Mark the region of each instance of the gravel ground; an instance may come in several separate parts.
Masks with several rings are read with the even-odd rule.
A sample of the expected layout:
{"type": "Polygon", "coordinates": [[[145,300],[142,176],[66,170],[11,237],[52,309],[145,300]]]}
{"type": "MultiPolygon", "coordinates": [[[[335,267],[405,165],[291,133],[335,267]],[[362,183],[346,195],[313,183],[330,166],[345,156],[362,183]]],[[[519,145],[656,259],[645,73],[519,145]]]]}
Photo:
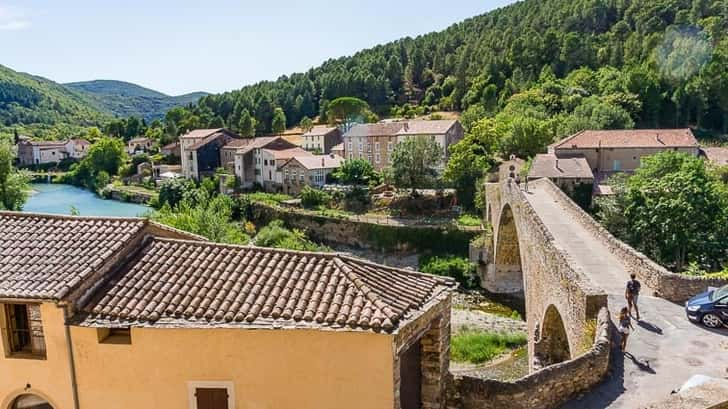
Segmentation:
{"type": "Polygon", "coordinates": [[[505,332],[513,332],[520,331],[525,332],[527,328],[526,322],[505,317],[476,310],[467,310],[452,308],[451,323],[453,333],[457,333],[464,328],[490,331],[505,332]]]}

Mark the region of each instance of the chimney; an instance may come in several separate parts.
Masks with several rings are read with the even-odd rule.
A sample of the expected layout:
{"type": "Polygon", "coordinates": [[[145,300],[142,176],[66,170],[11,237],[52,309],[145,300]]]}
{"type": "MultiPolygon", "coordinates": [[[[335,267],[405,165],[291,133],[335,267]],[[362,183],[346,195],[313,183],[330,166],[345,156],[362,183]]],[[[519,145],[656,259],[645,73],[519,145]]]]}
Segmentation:
{"type": "Polygon", "coordinates": [[[561,171],[561,169],[559,167],[559,161],[558,156],[555,161],[555,166],[557,170],[561,171]]]}
{"type": "Polygon", "coordinates": [[[325,167],[325,157],[322,157],[321,160],[321,166],[324,167],[325,167]]]}

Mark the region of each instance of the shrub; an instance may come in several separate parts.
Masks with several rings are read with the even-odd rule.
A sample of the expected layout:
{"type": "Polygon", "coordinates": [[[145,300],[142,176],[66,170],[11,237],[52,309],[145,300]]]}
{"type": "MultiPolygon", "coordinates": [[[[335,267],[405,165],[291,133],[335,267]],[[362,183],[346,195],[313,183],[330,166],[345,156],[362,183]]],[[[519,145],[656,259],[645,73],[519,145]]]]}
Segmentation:
{"type": "Polygon", "coordinates": [[[110,175],[105,171],[101,170],[96,174],[94,183],[97,190],[101,190],[107,186],[110,183],[111,179],[110,175]]]}
{"type": "Polygon", "coordinates": [[[508,333],[503,333],[484,331],[465,330],[453,336],[451,342],[451,357],[454,361],[463,362],[468,362],[478,364],[491,360],[510,349],[514,349],[522,346],[526,344],[527,340],[526,334],[522,332],[508,333]]]}
{"type": "Polygon", "coordinates": [[[463,226],[475,227],[479,227],[481,225],[481,221],[480,218],[474,215],[470,214],[463,214],[457,218],[457,224],[463,226]]]}
{"type": "Polygon", "coordinates": [[[195,189],[195,184],[191,180],[184,178],[175,178],[163,181],[160,186],[158,205],[160,207],[167,204],[171,207],[175,207],[183,198],[185,193],[195,189]]]}
{"type": "Polygon", "coordinates": [[[302,190],[300,196],[302,206],[306,208],[313,208],[317,207],[321,205],[327,205],[332,201],[332,196],[326,192],[322,190],[310,187],[311,186],[305,186],[302,190]]]}
{"type": "Polygon", "coordinates": [[[254,241],[255,245],[265,247],[283,248],[293,250],[318,251],[326,250],[326,248],[318,245],[307,238],[304,232],[297,229],[290,230],[285,228],[281,220],[274,220],[260,230],[254,241]]]}
{"type": "Polygon", "coordinates": [[[344,206],[345,210],[354,212],[358,213],[365,212],[371,202],[371,200],[367,189],[356,186],[349,191],[345,194],[344,199],[344,206]]]}
{"type": "Polygon", "coordinates": [[[475,266],[466,257],[450,256],[435,256],[433,257],[425,257],[420,264],[420,271],[425,273],[443,276],[452,277],[464,288],[471,288],[476,285],[475,266]]]}

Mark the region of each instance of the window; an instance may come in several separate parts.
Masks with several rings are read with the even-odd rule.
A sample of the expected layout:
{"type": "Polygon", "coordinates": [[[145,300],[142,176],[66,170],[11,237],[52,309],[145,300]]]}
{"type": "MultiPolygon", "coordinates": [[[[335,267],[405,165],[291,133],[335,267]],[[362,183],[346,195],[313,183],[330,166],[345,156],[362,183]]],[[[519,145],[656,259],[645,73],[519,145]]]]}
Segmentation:
{"type": "Polygon", "coordinates": [[[378,152],[380,151],[380,144],[381,143],[377,142],[375,144],[375,151],[378,152]]]}
{"type": "Polygon", "coordinates": [[[97,330],[98,342],[105,344],[128,345],[132,344],[131,337],[131,331],[130,327],[122,327],[118,328],[100,328],[97,330]]]}
{"type": "Polygon", "coordinates": [[[235,409],[235,403],[234,384],[230,381],[192,381],[188,383],[188,401],[189,409],[235,409]]]}
{"type": "Polygon", "coordinates": [[[28,394],[23,394],[14,400],[10,409],[54,409],[47,401],[40,397],[36,395],[28,394]]]}
{"type": "Polygon", "coordinates": [[[393,149],[393,142],[388,142],[387,145],[387,149],[388,151],[392,151],[393,149]]]}
{"type": "Polygon", "coordinates": [[[302,170],[300,173],[300,181],[303,182],[305,181],[305,174],[302,170]]]}
{"type": "Polygon", "coordinates": [[[375,155],[375,161],[378,165],[380,162],[380,155],[381,154],[377,153],[375,155]]]}
{"type": "Polygon", "coordinates": [[[350,160],[353,160],[354,158],[354,156],[352,152],[349,152],[349,156],[348,154],[350,160]]]}
{"type": "Polygon", "coordinates": [[[17,304],[5,304],[4,309],[7,332],[4,341],[7,344],[5,349],[7,356],[37,358],[45,359],[46,350],[39,305],[17,304]]]}
{"type": "Polygon", "coordinates": [[[353,149],[353,144],[352,142],[348,142],[348,146],[347,150],[352,151],[353,149]]]}

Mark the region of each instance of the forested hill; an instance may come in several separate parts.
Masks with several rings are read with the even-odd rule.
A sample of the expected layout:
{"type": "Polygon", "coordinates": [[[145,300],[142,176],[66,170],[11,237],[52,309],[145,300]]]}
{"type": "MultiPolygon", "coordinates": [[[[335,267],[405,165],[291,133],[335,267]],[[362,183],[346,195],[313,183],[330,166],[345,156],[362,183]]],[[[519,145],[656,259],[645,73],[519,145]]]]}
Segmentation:
{"type": "Polygon", "coordinates": [[[203,97],[191,112],[176,110],[172,116],[186,128],[224,124],[235,129],[246,110],[256,118],[259,134],[269,132],[275,107],[283,108],[290,126],[305,116],[313,117],[324,111],[328,101],[341,96],[355,96],[366,100],[376,110],[383,114],[393,106],[409,103],[445,110],[465,110],[467,114],[492,115],[505,110],[538,117],[573,116],[569,130],[587,127],[675,127],[689,124],[725,133],[728,123],[728,8],[723,0],[526,0],[453,25],[444,31],[396,41],[359,52],[353,56],[329,60],[306,73],[284,76],[273,82],[262,82],[237,91],[203,97]],[[508,107],[518,93],[517,106],[508,107]]]}
{"type": "Polygon", "coordinates": [[[108,117],[102,113],[87,99],[78,93],[50,80],[40,77],[14,71],[0,64],[0,129],[10,127],[18,127],[22,129],[28,126],[32,126],[36,128],[77,127],[96,125],[108,117]]]}
{"type": "Polygon", "coordinates": [[[99,109],[119,117],[137,116],[144,119],[148,122],[164,117],[165,113],[172,108],[178,106],[184,106],[195,103],[208,93],[198,92],[176,96],[172,96],[134,84],[126,82],[109,80],[97,80],[92,81],[63,84],[87,96],[95,105],[99,109]]]}

